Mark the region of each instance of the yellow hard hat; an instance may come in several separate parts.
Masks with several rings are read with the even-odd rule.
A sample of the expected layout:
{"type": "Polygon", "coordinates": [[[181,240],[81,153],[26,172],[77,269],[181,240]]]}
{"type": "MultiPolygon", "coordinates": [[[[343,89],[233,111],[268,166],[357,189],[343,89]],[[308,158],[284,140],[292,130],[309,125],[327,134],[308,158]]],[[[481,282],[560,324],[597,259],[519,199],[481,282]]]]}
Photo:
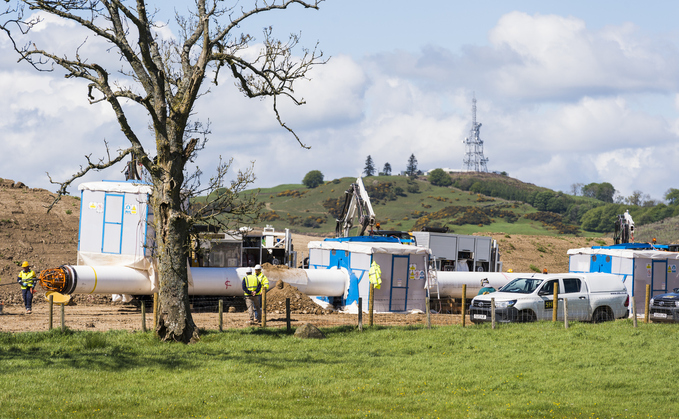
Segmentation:
{"type": "Polygon", "coordinates": [[[510,273],[513,273],[513,269],[509,268],[511,269],[508,269],[509,274],[510,273]]]}
{"type": "Polygon", "coordinates": [[[21,266],[24,267],[29,267],[29,263],[26,261],[24,261],[21,266]]]}

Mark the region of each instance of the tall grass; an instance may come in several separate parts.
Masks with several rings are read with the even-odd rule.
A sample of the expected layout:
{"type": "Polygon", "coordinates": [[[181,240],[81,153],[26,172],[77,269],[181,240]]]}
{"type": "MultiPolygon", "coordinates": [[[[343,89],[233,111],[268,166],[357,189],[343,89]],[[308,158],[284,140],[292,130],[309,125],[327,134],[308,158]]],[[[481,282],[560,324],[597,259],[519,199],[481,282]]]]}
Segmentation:
{"type": "Polygon", "coordinates": [[[636,330],[628,320],[604,324],[571,323],[569,330],[550,322],[505,325],[493,331],[486,325],[463,328],[454,326],[426,329],[418,327],[374,327],[359,333],[352,327],[325,328],[326,340],[300,340],[280,330],[259,329],[233,330],[224,333],[204,332],[201,342],[190,346],[157,342],[150,333],[108,332],[59,332],[0,334],[1,417],[219,417],[331,418],[400,417],[484,418],[563,417],[677,417],[679,410],[676,379],[678,369],[674,349],[679,347],[679,336],[674,325],[641,324],[636,330]]]}

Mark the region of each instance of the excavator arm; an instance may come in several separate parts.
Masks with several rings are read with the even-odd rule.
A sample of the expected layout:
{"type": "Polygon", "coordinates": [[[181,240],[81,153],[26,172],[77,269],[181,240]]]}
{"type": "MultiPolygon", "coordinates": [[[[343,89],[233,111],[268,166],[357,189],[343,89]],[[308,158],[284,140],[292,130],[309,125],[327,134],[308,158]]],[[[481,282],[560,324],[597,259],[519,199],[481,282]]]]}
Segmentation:
{"type": "Polygon", "coordinates": [[[369,197],[360,176],[356,182],[351,184],[349,188],[345,192],[345,202],[341,214],[336,220],[336,237],[348,237],[352,228],[354,227],[354,218],[358,216],[358,225],[359,231],[357,235],[362,237],[369,226],[371,231],[375,225],[376,219],[369,197]]]}

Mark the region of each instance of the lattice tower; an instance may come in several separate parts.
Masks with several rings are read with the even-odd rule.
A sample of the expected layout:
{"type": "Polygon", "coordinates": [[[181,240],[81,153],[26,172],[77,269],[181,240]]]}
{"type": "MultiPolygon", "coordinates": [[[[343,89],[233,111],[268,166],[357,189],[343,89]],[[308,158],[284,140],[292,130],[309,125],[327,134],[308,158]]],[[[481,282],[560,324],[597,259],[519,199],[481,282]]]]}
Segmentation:
{"type": "Polygon", "coordinates": [[[470,136],[466,138],[463,142],[465,145],[465,154],[463,162],[464,167],[467,171],[488,172],[487,166],[488,158],[485,158],[483,152],[483,142],[480,138],[480,128],[482,124],[476,122],[476,100],[473,96],[472,115],[472,127],[470,131],[470,136]]]}

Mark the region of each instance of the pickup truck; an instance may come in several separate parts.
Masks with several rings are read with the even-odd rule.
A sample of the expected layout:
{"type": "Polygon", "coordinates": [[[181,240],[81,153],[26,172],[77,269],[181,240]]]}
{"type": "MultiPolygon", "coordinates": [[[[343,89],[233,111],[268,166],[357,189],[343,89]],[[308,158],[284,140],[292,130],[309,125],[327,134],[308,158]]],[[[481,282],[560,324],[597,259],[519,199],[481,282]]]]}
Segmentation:
{"type": "Polygon", "coordinates": [[[649,317],[654,322],[679,322],[679,288],[674,288],[672,292],[654,296],[650,301],[649,317]]]}
{"type": "Polygon", "coordinates": [[[469,311],[471,320],[475,323],[491,321],[491,298],[495,298],[495,310],[496,322],[530,322],[538,320],[552,320],[553,304],[554,285],[558,283],[558,318],[563,320],[563,299],[568,299],[568,320],[592,321],[596,323],[629,316],[629,296],[625,286],[617,275],[594,273],[577,274],[568,272],[567,274],[528,274],[524,277],[517,278],[508,283],[496,292],[477,296],[472,299],[469,311]]]}

